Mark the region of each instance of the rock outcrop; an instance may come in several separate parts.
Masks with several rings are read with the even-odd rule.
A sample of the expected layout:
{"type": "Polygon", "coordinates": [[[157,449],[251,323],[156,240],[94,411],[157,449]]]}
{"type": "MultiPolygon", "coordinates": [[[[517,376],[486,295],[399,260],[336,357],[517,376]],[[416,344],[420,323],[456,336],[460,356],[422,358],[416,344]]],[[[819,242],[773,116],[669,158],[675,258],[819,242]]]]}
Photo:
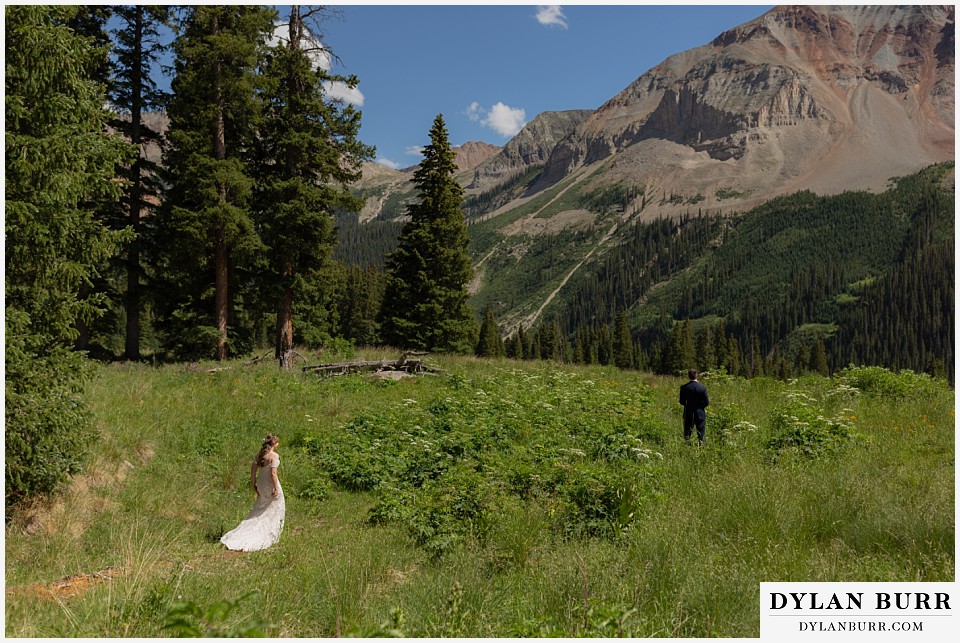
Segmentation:
{"type": "Polygon", "coordinates": [[[500,147],[483,142],[479,142],[471,141],[452,149],[455,155],[454,160],[457,168],[460,172],[471,170],[498,153],[501,149],[500,147]]]}
{"type": "Polygon", "coordinates": [[[468,189],[482,189],[534,166],[543,165],[547,160],[557,144],[572,132],[592,114],[592,110],[571,110],[569,111],[547,112],[542,113],[529,123],[492,158],[477,168],[468,189]]]}

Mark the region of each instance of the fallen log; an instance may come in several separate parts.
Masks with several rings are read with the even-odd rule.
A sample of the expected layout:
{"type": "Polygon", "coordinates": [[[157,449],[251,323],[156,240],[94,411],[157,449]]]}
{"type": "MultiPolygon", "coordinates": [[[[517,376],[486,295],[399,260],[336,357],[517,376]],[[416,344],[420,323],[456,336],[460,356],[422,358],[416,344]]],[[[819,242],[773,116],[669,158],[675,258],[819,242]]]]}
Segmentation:
{"type": "Polygon", "coordinates": [[[329,364],[311,365],[302,367],[303,372],[314,372],[324,376],[342,375],[363,372],[400,371],[412,374],[443,372],[443,370],[424,364],[422,359],[409,359],[407,356],[414,353],[406,353],[398,360],[360,360],[329,364]]]}

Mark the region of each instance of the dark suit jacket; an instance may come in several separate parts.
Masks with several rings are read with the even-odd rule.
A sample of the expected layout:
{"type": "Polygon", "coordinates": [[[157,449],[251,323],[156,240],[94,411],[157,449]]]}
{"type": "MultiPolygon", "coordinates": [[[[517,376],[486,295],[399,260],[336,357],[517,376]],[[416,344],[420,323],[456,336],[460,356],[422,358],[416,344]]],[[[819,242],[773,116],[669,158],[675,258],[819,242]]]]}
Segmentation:
{"type": "Polygon", "coordinates": [[[706,388],[696,380],[693,380],[680,387],[679,403],[684,406],[684,413],[693,414],[695,411],[703,409],[709,405],[709,400],[706,388]]]}

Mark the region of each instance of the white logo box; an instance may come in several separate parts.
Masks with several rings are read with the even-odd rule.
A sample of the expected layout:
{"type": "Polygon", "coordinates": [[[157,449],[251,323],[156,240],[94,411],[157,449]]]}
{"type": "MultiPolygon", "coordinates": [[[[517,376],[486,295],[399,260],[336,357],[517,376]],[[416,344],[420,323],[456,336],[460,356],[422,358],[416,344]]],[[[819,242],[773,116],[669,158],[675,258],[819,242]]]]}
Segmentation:
{"type": "Polygon", "coordinates": [[[956,608],[960,605],[960,593],[955,582],[890,582],[778,582],[760,584],[760,619],[761,639],[773,641],[814,641],[831,640],[854,641],[928,641],[957,640],[956,608]]]}

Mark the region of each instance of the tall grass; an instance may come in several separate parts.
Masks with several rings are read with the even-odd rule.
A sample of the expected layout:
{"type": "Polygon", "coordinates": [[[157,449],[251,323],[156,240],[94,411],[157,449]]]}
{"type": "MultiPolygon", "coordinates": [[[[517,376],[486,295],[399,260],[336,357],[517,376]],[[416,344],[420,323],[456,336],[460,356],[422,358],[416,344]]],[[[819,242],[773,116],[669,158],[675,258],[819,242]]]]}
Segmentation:
{"type": "MultiPolygon", "coordinates": [[[[709,378],[708,446],[684,443],[676,396],[680,380],[605,369],[437,357],[448,375],[382,383],[357,376],[327,379],[234,362],[225,370],[120,365],[105,367],[87,393],[102,435],[90,466],[64,495],[17,515],[6,528],[7,636],[170,636],[164,626],[177,603],[208,606],[220,600],[239,601],[219,627],[222,634],[264,620],[273,636],[311,636],[401,634],[408,636],[756,636],[759,632],[757,601],[760,581],[940,581],[954,578],[954,392],[936,382],[897,391],[850,391],[838,380],[811,378],[789,384],[763,379],[709,378]],[[377,491],[350,492],[329,483],[321,493],[306,493],[328,474],[303,437],[338,439],[344,425],[364,414],[402,420],[411,400],[454,399],[519,368],[537,383],[557,372],[575,374],[554,380],[576,401],[587,380],[621,400],[624,417],[641,413],[644,446],[664,456],[651,465],[652,494],[643,498],[635,518],[617,528],[595,533],[557,528],[559,505],[551,495],[500,496],[489,523],[469,529],[438,555],[421,546],[403,521],[370,522],[370,511],[383,500],[377,491]],[[248,465],[264,433],[280,434],[281,478],[287,499],[287,521],[280,544],[261,553],[228,554],[217,540],[249,510],[248,465]],[[851,437],[818,457],[770,447],[790,394],[807,395],[821,415],[848,423],[851,437]],[[44,589],[59,578],[111,569],[115,572],[75,596],[58,596],[44,589]],[[744,419],[750,426],[721,442],[717,432],[724,417],[744,419]]],[[[540,417],[546,426],[570,432],[562,417],[540,417]]],[[[508,382],[502,393],[533,404],[508,382]]],[[[520,436],[531,449],[542,435],[520,436]]],[[[460,433],[483,428],[457,425],[460,433]]]]}

